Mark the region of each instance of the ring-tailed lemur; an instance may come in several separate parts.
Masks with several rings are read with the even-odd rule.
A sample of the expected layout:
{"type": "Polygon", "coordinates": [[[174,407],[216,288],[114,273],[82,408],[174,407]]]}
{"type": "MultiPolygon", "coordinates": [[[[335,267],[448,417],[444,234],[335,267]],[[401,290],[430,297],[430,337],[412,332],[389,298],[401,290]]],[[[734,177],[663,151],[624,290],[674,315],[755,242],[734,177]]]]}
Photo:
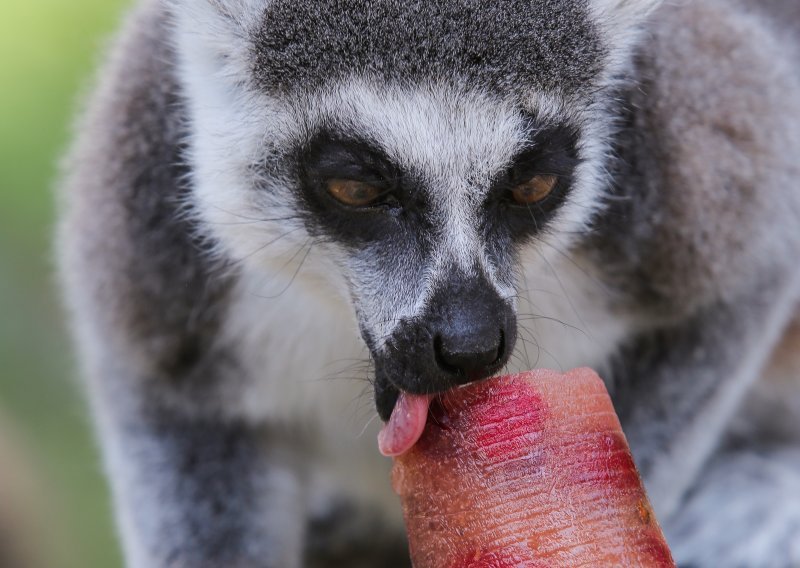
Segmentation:
{"type": "Polygon", "coordinates": [[[789,333],[800,293],[800,16],[795,0],[752,3],[704,0],[659,5],[659,0],[141,0],[100,75],[68,164],[58,242],[61,271],[130,567],[192,567],[400,566],[408,563],[385,458],[378,457],[370,414],[388,419],[399,396],[433,393],[507,369],[588,365],[603,370],[646,483],[681,564],[725,567],[800,565],[800,455],[797,448],[798,368],[789,333]]]}

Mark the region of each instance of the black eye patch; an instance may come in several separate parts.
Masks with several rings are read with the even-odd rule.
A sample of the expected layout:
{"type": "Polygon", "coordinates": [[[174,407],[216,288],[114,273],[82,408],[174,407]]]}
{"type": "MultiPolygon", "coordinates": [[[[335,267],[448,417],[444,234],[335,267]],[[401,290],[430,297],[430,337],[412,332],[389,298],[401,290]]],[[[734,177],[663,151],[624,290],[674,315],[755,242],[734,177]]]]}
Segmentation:
{"type": "Polygon", "coordinates": [[[548,222],[567,198],[572,184],[574,172],[579,162],[577,147],[579,136],[578,129],[567,125],[536,127],[531,124],[527,143],[510,161],[508,167],[497,175],[485,203],[485,232],[488,239],[506,238],[514,242],[524,241],[545,229],[548,222]],[[537,176],[554,176],[557,181],[552,191],[541,201],[527,205],[520,205],[511,200],[511,193],[518,185],[526,183],[537,176]]]}
{"type": "Polygon", "coordinates": [[[329,134],[319,134],[301,152],[300,160],[306,180],[321,179],[349,179],[383,185],[395,185],[399,177],[399,171],[388,158],[372,145],[362,141],[337,139],[329,134]]]}
{"type": "Polygon", "coordinates": [[[524,149],[512,158],[510,166],[506,172],[508,183],[521,183],[535,175],[554,175],[563,177],[571,174],[577,164],[577,146],[578,132],[568,127],[555,127],[542,130],[533,131],[530,135],[529,140],[524,149]]]}
{"type": "Polygon", "coordinates": [[[323,131],[296,150],[296,175],[300,198],[306,212],[307,225],[312,234],[319,234],[345,244],[361,247],[368,244],[387,243],[391,240],[414,242],[420,240],[428,228],[428,222],[424,215],[427,206],[424,195],[414,183],[413,178],[396,165],[378,146],[367,140],[347,138],[323,131]],[[357,208],[349,207],[336,200],[329,191],[331,180],[350,180],[365,183],[377,189],[381,196],[374,205],[357,208]]]}

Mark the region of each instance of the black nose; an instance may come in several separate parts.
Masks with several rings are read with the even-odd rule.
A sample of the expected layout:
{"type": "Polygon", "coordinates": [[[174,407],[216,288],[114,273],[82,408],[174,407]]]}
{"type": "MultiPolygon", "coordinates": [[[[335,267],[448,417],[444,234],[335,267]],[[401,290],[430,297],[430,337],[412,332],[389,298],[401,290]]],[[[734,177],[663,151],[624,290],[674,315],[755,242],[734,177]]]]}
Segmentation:
{"type": "Polygon", "coordinates": [[[486,376],[488,369],[495,365],[502,356],[505,349],[505,332],[491,325],[490,321],[488,325],[469,329],[466,333],[452,332],[437,336],[434,341],[434,346],[437,364],[445,371],[455,376],[458,383],[465,383],[486,376]]]}
{"type": "Polygon", "coordinates": [[[428,320],[433,340],[433,353],[438,370],[448,376],[451,383],[463,384],[484,378],[495,372],[505,363],[509,338],[509,328],[514,319],[509,305],[500,297],[495,289],[484,279],[475,278],[455,282],[435,295],[431,304],[434,308],[428,320]]]}
{"type": "Polygon", "coordinates": [[[444,392],[457,386],[486,378],[500,371],[507,362],[514,348],[516,339],[516,319],[512,304],[500,295],[495,286],[482,274],[464,275],[454,270],[450,279],[440,283],[428,299],[426,308],[419,316],[401,322],[388,340],[384,349],[374,351],[375,369],[375,399],[380,416],[386,421],[392,411],[400,393],[429,394],[444,392]]]}

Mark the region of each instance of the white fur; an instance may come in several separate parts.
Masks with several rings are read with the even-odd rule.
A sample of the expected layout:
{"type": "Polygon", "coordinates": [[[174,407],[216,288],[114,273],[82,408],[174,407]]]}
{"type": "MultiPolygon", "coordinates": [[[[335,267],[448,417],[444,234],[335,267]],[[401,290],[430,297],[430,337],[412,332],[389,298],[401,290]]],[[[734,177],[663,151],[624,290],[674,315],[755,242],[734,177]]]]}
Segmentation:
{"type": "Polygon", "coordinates": [[[530,248],[521,257],[523,271],[518,284],[520,300],[518,309],[519,341],[510,369],[520,371],[536,367],[549,368],[564,372],[573,368],[585,366],[600,368],[607,364],[622,339],[632,334],[636,323],[619,312],[611,312],[612,294],[593,273],[591,266],[564,250],[549,245],[542,249],[530,248]]]}
{"type": "MultiPolygon", "coordinates": [[[[332,494],[342,493],[380,508],[387,519],[400,523],[395,498],[386,489],[390,463],[376,452],[376,437],[381,424],[376,415],[372,394],[368,353],[361,340],[351,307],[328,282],[315,277],[311,271],[301,273],[290,287],[285,287],[291,268],[283,274],[264,271],[247,273],[237,294],[238,301],[230,311],[222,336],[236,351],[243,379],[234,399],[224,407],[233,416],[246,417],[254,423],[267,422],[315,433],[318,443],[316,459],[325,466],[318,469],[326,475],[313,485],[317,502],[325,503],[332,494]],[[276,296],[272,279],[278,279],[283,292],[276,296]],[[281,322],[281,331],[276,333],[276,322],[281,322]]],[[[319,258],[309,258],[309,265],[318,262],[319,258]]]]}

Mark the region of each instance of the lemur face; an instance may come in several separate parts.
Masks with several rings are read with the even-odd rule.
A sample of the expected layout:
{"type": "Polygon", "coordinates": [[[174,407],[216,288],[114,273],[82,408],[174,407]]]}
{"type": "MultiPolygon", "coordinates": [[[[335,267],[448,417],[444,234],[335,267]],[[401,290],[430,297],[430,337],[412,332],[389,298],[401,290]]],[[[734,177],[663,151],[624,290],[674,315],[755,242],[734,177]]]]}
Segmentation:
{"type": "Polygon", "coordinates": [[[418,394],[437,392],[489,376],[502,368],[513,350],[516,337],[515,298],[518,253],[522,247],[533,246],[557,221],[571,197],[578,156],[579,131],[575,126],[536,115],[488,96],[459,94],[448,87],[371,92],[362,84],[356,90],[346,89],[310,136],[298,144],[294,159],[294,190],[308,233],[328,247],[345,279],[358,317],[361,333],[375,360],[377,409],[386,419],[400,390],[418,394]]]}
{"type": "MultiPolygon", "coordinates": [[[[598,22],[598,6],[579,0],[446,2],[361,0],[299,2],[249,0],[224,9],[212,4],[179,11],[184,82],[189,85],[193,133],[191,152],[195,173],[195,208],[227,254],[249,265],[280,264],[302,253],[309,261],[305,270],[338,282],[354,308],[362,336],[375,362],[376,403],[381,417],[387,419],[401,390],[416,394],[433,393],[494,374],[506,364],[516,342],[515,300],[520,256],[525,249],[544,252],[546,243],[563,245],[584,230],[602,195],[604,138],[608,123],[601,94],[614,73],[615,49],[603,39],[609,30],[598,22]],[[195,30],[212,11],[229,32],[203,35],[195,30]]],[[[606,10],[632,11],[652,2],[628,0],[596,0],[606,10]]]]}

